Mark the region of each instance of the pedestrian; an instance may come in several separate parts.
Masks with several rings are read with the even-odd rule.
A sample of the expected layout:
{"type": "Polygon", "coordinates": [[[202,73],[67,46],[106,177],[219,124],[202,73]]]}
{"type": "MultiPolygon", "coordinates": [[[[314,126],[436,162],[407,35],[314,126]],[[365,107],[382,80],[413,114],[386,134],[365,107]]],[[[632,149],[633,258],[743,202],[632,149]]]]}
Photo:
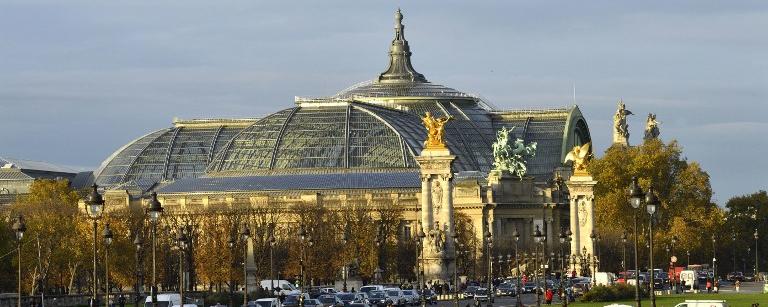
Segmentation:
{"type": "Polygon", "coordinates": [[[707,292],[710,293],[712,292],[712,284],[711,280],[707,279],[706,286],[707,292]]]}
{"type": "Polygon", "coordinates": [[[553,293],[552,289],[547,289],[545,295],[545,300],[547,305],[551,305],[553,298],[553,293]]]}
{"type": "Polygon", "coordinates": [[[740,290],[740,284],[741,284],[739,280],[736,280],[734,284],[735,286],[735,291],[738,293],[740,290]]]}
{"type": "Polygon", "coordinates": [[[682,292],[685,293],[686,287],[686,281],[684,280],[682,280],[681,283],[682,292]]]}
{"type": "Polygon", "coordinates": [[[719,280],[715,280],[714,283],[713,287],[714,291],[714,293],[719,293],[719,280]]]}

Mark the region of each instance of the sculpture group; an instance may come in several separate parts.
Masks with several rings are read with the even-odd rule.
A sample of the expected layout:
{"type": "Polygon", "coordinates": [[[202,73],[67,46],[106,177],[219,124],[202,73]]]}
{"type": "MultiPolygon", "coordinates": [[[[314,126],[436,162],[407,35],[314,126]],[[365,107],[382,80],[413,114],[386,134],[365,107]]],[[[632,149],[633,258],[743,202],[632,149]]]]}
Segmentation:
{"type": "Polygon", "coordinates": [[[444,137],[444,127],[447,122],[454,118],[451,116],[447,117],[437,118],[433,117],[430,112],[426,112],[424,117],[422,119],[424,125],[427,129],[428,133],[427,135],[427,139],[425,142],[425,149],[441,149],[446,148],[444,137]]]}
{"type": "Polygon", "coordinates": [[[526,146],[523,140],[518,138],[511,144],[509,134],[514,128],[507,130],[505,126],[497,132],[497,139],[493,146],[494,163],[493,164],[495,171],[507,172],[522,179],[527,174],[527,159],[534,157],[536,152],[536,142],[532,142],[526,146]]]}

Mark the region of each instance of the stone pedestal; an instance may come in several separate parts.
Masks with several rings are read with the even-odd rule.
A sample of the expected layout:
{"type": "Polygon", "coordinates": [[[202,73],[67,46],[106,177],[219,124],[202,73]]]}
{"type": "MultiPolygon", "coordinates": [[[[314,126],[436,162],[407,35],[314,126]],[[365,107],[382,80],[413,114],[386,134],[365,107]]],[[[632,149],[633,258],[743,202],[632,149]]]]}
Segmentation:
{"type": "Polygon", "coordinates": [[[570,193],[570,229],[572,233],[571,255],[577,255],[576,271],[578,275],[584,270],[590,270],[592,267],[582,268],[581,264],[583,259],[589,261],[590,257],[594,258],[595,254],[594,247],[590,234],[594,231],[594,187],[597,183],[589,174],[579,173],[574,173],[566,183],[570,193]],[[584,258],[585,253],[588,257],[584,258]]]}
{"type": "Polygon", "coordinates": [[[452,280],[452,274],[455,268],[455,247],[452,238],[454,230],[453,201],[452,193],[453,189],[451,163],[456,157],[450,154],[449,149],[435,149],[429,148],[422,151],[421,155],[415,158],[420,167],[421,177],[421,216],[420,224],[426,236],[423,242],[422,251],[425,281],[439,281],[444,282],[452,280]]]}

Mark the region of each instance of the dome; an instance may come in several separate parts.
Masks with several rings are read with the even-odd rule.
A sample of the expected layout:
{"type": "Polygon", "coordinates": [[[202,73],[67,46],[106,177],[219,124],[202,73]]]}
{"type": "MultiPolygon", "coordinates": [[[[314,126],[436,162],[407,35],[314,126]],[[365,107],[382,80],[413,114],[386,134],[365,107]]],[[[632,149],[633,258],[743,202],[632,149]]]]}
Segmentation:
{"type": "Polygon", "coordinates": [[[215,154],[219,152],[237,132],[254,122],[253,118],[241,120],[209,120],[175,121],[174,127],[158,130],[143,136],[127,144],[108,157],[94,173],[95,183],[105,187],[113,187],[118,184],[133,183],[140,185],[151,185],[159,181],[186,178],[194,178],[202,175],[215,154]]]}

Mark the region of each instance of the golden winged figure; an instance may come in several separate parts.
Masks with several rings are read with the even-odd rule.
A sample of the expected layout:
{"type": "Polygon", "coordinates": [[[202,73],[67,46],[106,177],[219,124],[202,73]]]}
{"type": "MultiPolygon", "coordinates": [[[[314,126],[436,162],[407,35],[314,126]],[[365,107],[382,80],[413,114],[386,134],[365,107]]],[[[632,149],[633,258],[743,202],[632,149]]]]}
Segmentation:
{"type": "Polygon", "coordinates": [[[587,169],[588,164],[592,157],[591,152],[591,142],[589,142],[580,146],[574,146],[572,150],[567,155],[565,159],[564,163],[571,161],[573,161],[574,174],[587,174],[587,169]]]}
{"type": "Polygon", "coordinates": [[[428,148],[441,149],[446,148],[444,137],[444,125],[450,120],[454,118],[452,116],[440,118],[436,118],[432,116],[430,112],[426,112],[424,117],[422,119],[424,125],[427,129],[428,132],[427,139],[425,142],[425,148],[430,149],[428,148]]]}

